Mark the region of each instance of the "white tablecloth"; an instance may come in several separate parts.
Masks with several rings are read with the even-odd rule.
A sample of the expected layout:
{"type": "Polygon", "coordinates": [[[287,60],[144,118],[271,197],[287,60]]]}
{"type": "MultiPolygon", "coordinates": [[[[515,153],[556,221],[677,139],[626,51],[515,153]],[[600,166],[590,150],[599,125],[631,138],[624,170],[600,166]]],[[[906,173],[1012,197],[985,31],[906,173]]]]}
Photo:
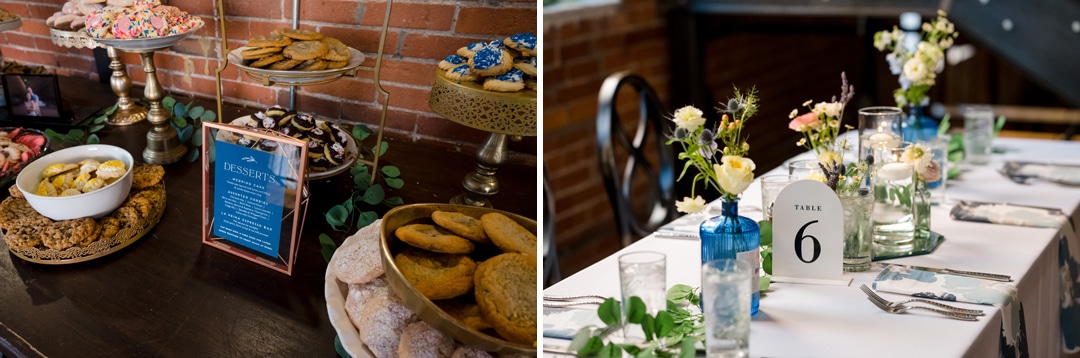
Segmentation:
{"type": "MultiPolygon", "coordinates": [[[[988,314],[977,322],[953,320],[930,313],[888,314],[869,303],[857,286],[872,281],[882,269],[875,267],[868,272],[844,274],[854,280],[850,286],[828,286],[774,283],[760,301],[760,312],[752,319],[750,343],[751,357],[997,357],[1001,325],[998,308],[964,303],[957,306],[984,310],[988,314]]],[[[1069,249],[1073,258],[1080,257],[1080,248],[1073,228],[1068,225],[1060,230],[955,221],[949,218],[949,205],[933,206],[931,229],[947,238],[932,254],[887,261],[933,267],[945,267],[1012,275],[1024,305],[1029,349],[1032,357],[1054,357],[1062,355],[1061,312],[1063,278],[1059,263],[1059,240],[1063,234],[1070,236],[1069,249]]],[[[998,139],[994,145],[1007,151],[1003,154],[995,154],[990,165],[965,167],[960,179],[948,182],[947,193],[948,199],[965,199],[1060,208],[1080,224],[1080,188],[1036,181],[1026,185],[1013,183],[997,172],[1006,159],[1080,164],[1080,142],[998,139]]],[[[619,297],[617,255],[637,251],[659,251],[667,254],[667,285],[680,283],[700,287],[700,243],[695,239],[668,239],[651,235],[544,290],[545,295],[597,294],[610,297],[619,297]]],[[[743,216],[760,220],[760,187],[756,182],[741,196],[740,211],[743,216]]],[[[566,345],[567,341],[545,338],[545,348],[557,350],[566,345]]],[[[888,299],[898,299],[903,296],[882,293],[888,299]]]]}

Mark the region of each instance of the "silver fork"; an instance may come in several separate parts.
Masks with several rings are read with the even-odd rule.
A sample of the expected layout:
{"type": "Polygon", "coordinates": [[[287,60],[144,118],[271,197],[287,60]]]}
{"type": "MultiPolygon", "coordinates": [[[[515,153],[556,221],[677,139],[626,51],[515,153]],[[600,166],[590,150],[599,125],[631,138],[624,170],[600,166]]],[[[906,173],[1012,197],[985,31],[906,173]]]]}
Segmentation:
{"type": "Polygon", "coordinates": [[[561,296],[551,296],[545,295],[543,298],[543,307],[562,307],[592,304],[598,305],[603,303],[606,299],[605,297],[594,295],[561,296]]]}
{"type": "Polygon", "coordinates": [[[886,300],[864,284],[860,288],[869,296],[875,297],[887,303],[891,306],[900,306],[909,303],[915,302],[929,304],[945,309],[969,315],[982,316],[986,314],[981,310],[971,309],[967,309],[954,306],[926,299],[918,298],[913,298],[902,301],[895,302],[886,300]]]}
{"type": "Polygon", "coordinates": [[[977,316],[962,313],[954,311],[943,310],[924,306],[914,306],[898,305],[879,296],[864,284],[860,287],[867,295],[869,300],[885,312],[898,314],[913,309],[923,309],[944,315],[956,319],[968,321],[978,321],[977,316]]]}

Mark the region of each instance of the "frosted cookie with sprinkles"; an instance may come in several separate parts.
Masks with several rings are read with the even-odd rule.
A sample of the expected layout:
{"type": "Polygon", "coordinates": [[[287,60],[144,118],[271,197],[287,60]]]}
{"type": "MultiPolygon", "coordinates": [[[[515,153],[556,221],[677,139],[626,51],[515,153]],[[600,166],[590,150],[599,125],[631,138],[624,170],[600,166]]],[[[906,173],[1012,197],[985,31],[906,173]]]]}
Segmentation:
{"type": "Polygon", "coordinates": [[[537,62],[536,57],[530,56],[522,56],[514,58],[514,62],[513,67],[522,71],[527,75],[532,76],[537,76],[537,62]]]}
{"type": "Polygon", "coordinates": [[[477,74],[483,76],[494,76],[502,74],[508,71],[513,66],[513,59],[510,54],[503,50],[501,44],[493,43],[477,51],[469,61],[470,69],[477,74]]]}
{"type": "Polygon", "coordinates": [[[447,71],[446,77],[452,80],[459,81],[476,81],[478,78],[476,74],[471,70],[468,64],[462,64],[447,71]]]}
{"type": "Polygon", "coordinates": [[[449,70],[463,64],[466,64],[468,60],[466,57],[459,55],[456,54],[448,56],[439,62],[438,67],[442,70],[449,70]]]}
{"type": "Polygon", "coordinates": [[[503,40],[503,44],[508,47],[516,50],[527,56],[536,56],[536,45],[537,39],[535,35],[531,33],[520,33],[511,36],[503,40]]]}
{"type": "Polygon", "coordinates": [[[485,41],[480,41],[478,42],[474,42],[457,50],[457,54],[464,57],[469,58],[473,57],[476,52],[488,45],[485,41]]]}
{"type": "Polygon", "coordinates": [[[485,90],[502,92],[515,92],[524,88],[524,73],[516,68],[513,68],[505,73],[497,76],[487,78],[483,83],[483,87],[485,90]]]}

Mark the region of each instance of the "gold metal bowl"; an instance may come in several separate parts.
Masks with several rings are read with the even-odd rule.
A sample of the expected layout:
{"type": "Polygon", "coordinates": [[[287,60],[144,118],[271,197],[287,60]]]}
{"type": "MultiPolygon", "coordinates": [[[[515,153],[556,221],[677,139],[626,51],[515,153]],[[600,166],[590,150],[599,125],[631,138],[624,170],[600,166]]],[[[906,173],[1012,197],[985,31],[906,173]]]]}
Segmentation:
{"type": "Polygon", "coordinates": [[[407,244],[399,241],[394,233],[397,228],[407,224],[424,222],[431,223],[430,216],[435,211],[452,211],[462,213],[477,218],[485,214],[493,212],[502,213],[535,234],[536,230],[536,221],[513,213],[487,208],[463,205],[441,204],[412,204],[397,207],[391,210],[383,217],[380,236],[382,241],[381,250],[382,261],[387,280],[393,290],[415,314],[428,324],[461,343],[487,351],[508,354],[524,354],[530,356],[536,356],[536,348],[532,346],[513,342],[472,329],[448,314],[419,292],[404,278],[394,262],[394,256],[402,250],[407,244]]]}

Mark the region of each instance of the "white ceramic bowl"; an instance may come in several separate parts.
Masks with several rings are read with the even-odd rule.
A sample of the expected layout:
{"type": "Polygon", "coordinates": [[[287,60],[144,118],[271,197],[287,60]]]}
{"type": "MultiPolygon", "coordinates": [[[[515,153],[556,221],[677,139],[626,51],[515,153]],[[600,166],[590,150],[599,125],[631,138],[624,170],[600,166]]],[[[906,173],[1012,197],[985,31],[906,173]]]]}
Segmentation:
{"type": "Polygon", "coordinates": [[[126,150],[112,145],[94,144],[67,148],[42,156],[25,167],[17,177],[16,184],[30,205],[41,214],[56,221],[87,217],[99,218],[110,213],[120,206],[129,194],[132,181],[133,156],[126,150]],[[45,168],[52,164],[61,163],[76,163],[89,157],[103,162],[114,159],[122,161],[127,169],[126,173],[118,180],[100,189],[83,194],[63,197],[52,197],[36,195],[36,190],[42,178],[41,175],[45,168]]]}

